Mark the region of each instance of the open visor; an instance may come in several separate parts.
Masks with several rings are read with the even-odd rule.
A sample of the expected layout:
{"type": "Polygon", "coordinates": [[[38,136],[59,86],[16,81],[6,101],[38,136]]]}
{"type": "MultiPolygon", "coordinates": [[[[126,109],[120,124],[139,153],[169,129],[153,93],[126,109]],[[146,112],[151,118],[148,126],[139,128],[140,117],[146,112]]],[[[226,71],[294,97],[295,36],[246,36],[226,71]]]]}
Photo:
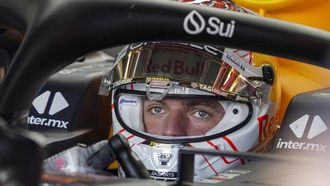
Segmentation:
{"type": "Polygon", "coordinates": [[[167,79],[180,85],[210,92],[215,94],[224,96],[235,100],[248,101],[255,98],[259,98],[258,89],[264,84],[262,67],[254,67],[244,61],[238,56],[230,50],[226,49],[222,51],[210,46],[200,46],[194,45],[194,47],[183,44],[163,43],[152,44],[148,44],[130,45],[126,46],[122,52],[118,55],[114,66],[105,77],[103,80],[103,87],[107,87],[108,91],[120,85],[135,82],[146,82],[147,78],[158,80],[162,78],[167,79]]]}
{"type": "Polygon", "coordinates": [[[195,142],[212,139],[224,136],[237,130],[246,125],[252,117],[252,107],[250,103],[246,103],[231,101],[221,96],[190,94],[175,94],[174,91],[169,93],[161,100],[150,100],[144,91],[121,89],[115,91],[114,97],[115,111],[116,117],[122,127],[132,134],[151,140],[155,140],[165,142],[177,141],[184,142],[195,142]]]}

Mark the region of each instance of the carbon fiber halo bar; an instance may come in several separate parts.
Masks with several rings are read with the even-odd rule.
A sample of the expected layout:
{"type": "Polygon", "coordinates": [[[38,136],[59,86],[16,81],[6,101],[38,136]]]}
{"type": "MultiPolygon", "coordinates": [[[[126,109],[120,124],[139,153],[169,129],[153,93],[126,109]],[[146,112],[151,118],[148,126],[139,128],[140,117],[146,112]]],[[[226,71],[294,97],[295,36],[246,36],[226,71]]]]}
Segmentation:
{"type": "Polygon", "coordinates": [[[221,45],[234,48],[246,49],[305,62],[330,69],[330,36],[328,32],[260,17],[202,6],[188,5],[182,3],[162,0],[158,1],[147,0],[19,0],[2,0],[0,4],[0,20],[2,25],[15,28],[25,34],[19,49],[14,58],[6,78],[0,86],[0,115],[4,116],[10,123],[20,123],[17,118],[24,118],[35,96],[48,77],[83,54],[105,48],[134,42],[166,40],[188,42],[198,42],[221,45]],[[228,32],[224,33],[220,30],[221,24],[230,28],[228,32]]]}

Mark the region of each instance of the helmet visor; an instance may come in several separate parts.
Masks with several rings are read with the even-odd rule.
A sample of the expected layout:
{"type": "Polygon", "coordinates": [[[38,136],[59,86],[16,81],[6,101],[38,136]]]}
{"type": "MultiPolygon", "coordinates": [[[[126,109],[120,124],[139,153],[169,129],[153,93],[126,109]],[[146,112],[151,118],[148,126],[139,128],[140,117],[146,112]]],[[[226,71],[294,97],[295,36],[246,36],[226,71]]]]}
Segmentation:
{"type": "Polygon", "coordinates": [[[146,78],[166,78],[172,81],[176,81],[180,85],[207,91],[234,99],[238,96],[243,97],[248,99],[256,97],[256,89],[245,77],[253,77],[255,79],[262,78],[259,72],[260,69],[255,70],[256,73],[247,73],[248,69],[246,63],[232,52],[223,52],[214,48],[206,48],[207,50],[194,49],[183,45],[175,44],[158,44],[156,45],[148,45],[130,50],[127,49],[126,54],[120,55],[116,61],[112,78],[112,88],[122,84],[134,82],[145,82],[146,78]],[[243,78],[241,73],[246,73],[243,78]]]}

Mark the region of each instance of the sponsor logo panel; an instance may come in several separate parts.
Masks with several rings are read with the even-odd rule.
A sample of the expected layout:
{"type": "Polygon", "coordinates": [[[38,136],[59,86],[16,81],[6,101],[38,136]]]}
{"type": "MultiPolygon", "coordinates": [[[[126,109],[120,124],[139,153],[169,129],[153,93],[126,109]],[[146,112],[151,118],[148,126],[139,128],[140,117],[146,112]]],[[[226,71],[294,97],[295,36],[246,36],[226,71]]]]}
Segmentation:
{"type": "Polygon", "coordinates": [[[206,19],[198,12],[196,10],[192,10],[185,18],[183,23],[183,27],[186,33],[190,34],[191,35],[196,35],[201,33],[204,31],[210,35],[217,35],[221,37],[230,38],[232,38],[235,30],[235,22],[236,21],[232,20],[229,22],[225,22],[220,19],[216,17],[210,17],[206,19]]]}
{"type": "Polygon", "coordinates": [[[122,96],[119,101],[119,104],[124,105],[136,106],[138,101],[136,97],[128,96],[122,96]]]}
{"type": "Polygon", "coordinates": [[[61,92],[55,92],[53,99],[50,99],[51,91],[47,90],[34,99],[32,104],[34,109],[36,110],[39,115],[44,115],[44,117],[43,117],[32,115],[29,116],[27,122],[31,125],[37,125],[50,127],[57,128],[68,129],[68,127],[69,121],[65,121],[60,119],[50,118],[50,116],[53,116],[69,107],[69,104],[61,92]],[[51,104],[50,105],[48,112],[46,112],[47,104],[51,104]]]}
{"type": "Polygon", "coordinates": [[[329,129],[319,115],[315,115],[311,121],[311,125],[309,129],[307,129],[307,124],[311,117],[306,114],[296,120],[289,125],[290,130],[297,139],[282,140],[281,137],[278,141],[276,145],[276,148],[283,149],[287,149],[304,150],[308,151],[325,152],[327,151],[327,145],[322,144],[318,143],[313,143],[304,141],[304,142],[299,141],[298,139],[303,139],[301,138],[305,137],[309,140],[316,138],[316,137],[321,135],[326,131],[329,129]]]}
{"type": "Polygon", "coordinates": [[[175,172],[167,172],[159,171],[149,170],[149,172],[152,178],[153,177],[155,179],[160,178],[172,180],[171,179],[175,180],[177,177],[177,173],[175,172]]]}

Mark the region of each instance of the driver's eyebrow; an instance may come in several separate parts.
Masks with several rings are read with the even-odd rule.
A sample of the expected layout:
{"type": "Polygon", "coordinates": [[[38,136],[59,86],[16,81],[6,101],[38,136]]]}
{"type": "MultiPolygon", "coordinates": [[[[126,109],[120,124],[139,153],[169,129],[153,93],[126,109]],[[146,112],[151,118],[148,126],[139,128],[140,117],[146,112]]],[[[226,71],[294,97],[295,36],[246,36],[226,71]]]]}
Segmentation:
{"type": "Polygon", "coordinates": [[[188,106],[190,107],[195,106],[201,105],[211,107],[219,106],[219,103],[216,101],[212,102],[214,101],[206,100],[192,100],[188,102],[187,105],[188,106]]]}

